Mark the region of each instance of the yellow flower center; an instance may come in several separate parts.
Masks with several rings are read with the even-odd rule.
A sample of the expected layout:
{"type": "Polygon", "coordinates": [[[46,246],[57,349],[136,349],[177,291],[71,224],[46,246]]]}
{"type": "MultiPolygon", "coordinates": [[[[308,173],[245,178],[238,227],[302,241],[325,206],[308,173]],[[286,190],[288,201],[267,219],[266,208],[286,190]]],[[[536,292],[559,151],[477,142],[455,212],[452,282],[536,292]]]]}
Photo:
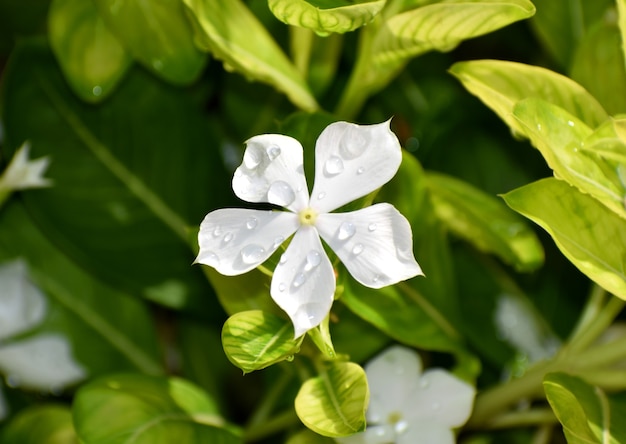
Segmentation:
{"type": "Polygon", "coordinates": [[[310,226],[314,225],[317,217],[317,212],[310,208],[307,208],[299,212],[299,220],[301,225],[308,225],[310,226]]]}

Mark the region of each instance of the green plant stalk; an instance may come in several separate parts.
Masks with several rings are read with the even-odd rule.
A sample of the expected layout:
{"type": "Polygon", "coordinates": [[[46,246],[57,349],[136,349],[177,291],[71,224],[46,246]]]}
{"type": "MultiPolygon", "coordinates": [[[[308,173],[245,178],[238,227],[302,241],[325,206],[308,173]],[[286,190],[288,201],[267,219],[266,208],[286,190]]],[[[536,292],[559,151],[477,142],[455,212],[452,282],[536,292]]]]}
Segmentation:
{"type": "Polygon", "coordinates": [[[296,67],[305,80],[308,76],[310,60],[315,37],[315,35],[313,31],[309,29],[295,26],[289,26],[290,48],[295,67],[296,67]]]}
{"type": "Polygon", "coordinates": [[[600,337],[612,323],[622,310],[626,302],[616,297],[611,297],[595,318],[587,324],[582,332],[569,341],[567,348],[568,352],[573,353],[585,349],[600,337]]]}
{"type": "Polygon", "coordinates": [[[586,331],[591,323],[593,323],[604,306],[605,305],[607,293],[604,289],[596,284],[594,284],[583,311],[578,321],[578,322],[570,336],[568,342],[571,346],[585,336],[586,331]]]}
{"type": "Polygon", "coordinates": [[[537,426],[540,425],[551,425],[556,424],[559,422],[550,408],[535,408],[533,409],[504,413],[493,418],[486,428],[491,430],[537,426]]]}
{"type": "Polygon", "coordinates": [[[280,413],[273,417],[268,419],[262,424],[255,428],[246,430],[244,433],[244,442],[253,442],[258,441],[280,431],[288,429],[299,423],[299,419],[296,414],[295,410],[290,409],[280,413]]]}
{"type": "Polygon", "coordinates": [[[250,433],[257,434],[257,429],[263,429],[264,425],[267,421],[281,395],[282,395],[292,380],[292,374],[285,372],[285,374],[275,380],[251,416],[246,426],[246,436],[250,433]]]}

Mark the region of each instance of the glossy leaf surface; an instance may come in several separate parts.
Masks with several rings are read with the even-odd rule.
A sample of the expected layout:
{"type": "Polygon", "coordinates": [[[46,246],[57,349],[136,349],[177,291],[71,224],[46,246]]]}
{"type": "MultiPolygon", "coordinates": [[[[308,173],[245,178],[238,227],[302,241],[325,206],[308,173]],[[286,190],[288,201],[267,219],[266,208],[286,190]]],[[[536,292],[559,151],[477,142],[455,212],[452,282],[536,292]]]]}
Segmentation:
{"type": "Polygon", "coordinates": [[[196,43],[203,49],[211,52],[213,56],[223,61],[226,69],[230,71],[237,71],[248,79],[267,83],[286,94],[295,105],[304,110],[313,111],[319,107],[309,91],[305,81],[272,37],[241,0],[183,0],[187,8],[194,25],[196,43]]]}
{"type": "Polygon", "coordinates": [[[520,271],[529,271],[535,269],[543,263],[543,249],[534,233],[519,216],[512,212],[502,202],[464,182],[442,174],[430,173],[427,181],[433,201],[436,214],[445,225],[456,235],[475,245],[478,249],[498,255],[505,262],[512,265],[520,271]]]}
{"type": "Polygon", "coordinates": [[[349,362],[340,362],[336,361],[325,365],[318,376],[308,380],[301,387],[295,401],[296,412],[304,424],[312,430],[324,436],[335,437],[350,435],[365,430],[365,411],[369,401],[369,392],[365,372],[359,365],[349,362]]]}
{"type": "Polygon", "coordinates": [[[111,444],[139,444],[175,442],[187,444],[234,444],[243,442],[235,432],[228,429],[224,421],[217,413],[214,402],[201,390],[190,382],[177,378],[163,378],[134,374],[123,374],[107,376],[83,386],[76,395],[73,406],[73,419],[78,435],[83,442],[94,444],[104,443],[111,444]]]}
{"type": "Polygon", "coordinates": [[[320,1],[312,0],[269,0],[269,7],[277,18],[287,24],[311,29],[320,35],[327,35],[331,33],[343,33],[351,31],[369,23],[378,14],[385,4],[387,0],[361,0],[357,1],[333,0],[329,1],[325,0],[320,1]]]}
{"type": "Polygon", "coordinates": [[[108,29],[93,2],[78,0],[54,0],[51,5],[49,15],[50,39],[51,45],[68,81],[78,96],[89,102],[99,102],[110,94],[125,74],[131,63],[132,59],[122,44],[112,32],[108,29]]]}
{"type": "Polygon", "coordinates": [[[298,352],[304,335],[297,339],[293,339],[293,327],[290,321],[279,318],[271,314],[257,310],[237,313],[229,318],[222,329],[222,341],[225,353],[231,362],[246,373],[264,368],[289,358],[298,352]]]}
{"type": "Polygon", "coordinates": [[[550,234],[561,251],[577,268],[602,287],[622,299],[626,299],[626,222],[592,197],[581,193],[563,181],[551,178],[538,181],[512,191],[502,196],[510,207],[532,220],[543,228],[550,234]]]}
{"type": "Polygon", "coordinates": [[[175,84],[187,84],[193,82],[199,75],[206,63],[206,56],[194,45],[191,25],[185,14],[185,10],[179,0],[164,0],[147,2],[140,0],[94,0],[99,12],[107,24],[133,56],[137,60],[145,67],[164,79],[175,84]]]}
{"type": "Polygon", "coordinates": [[[626,441],[626,425],[622,419],[626,411],[626,397],[617,395],[609,395],[598,387],[592,386],[581,379],[564,373],[549,373],[544,379],[543,384],[546,396],[555,414],[561,423],[566,437],[569,444],[587,444],[591,443],[606,444],[618,444],[626,441]]]}
{"type": "Polygon", "coordinates": [[[566,110],[593,128],[608,119],[608,114],[591,94],[581,86],[567,77],[541,67],[512,62],[495,60],[476,60],[478,61],[459,62],[453,65],[450,72],[462,82],[463,86],[490,108],[517,134],[524,134],[524,129],[512,115],[514,105],[520,100],[531,97],[540,98],[566,110]]]}

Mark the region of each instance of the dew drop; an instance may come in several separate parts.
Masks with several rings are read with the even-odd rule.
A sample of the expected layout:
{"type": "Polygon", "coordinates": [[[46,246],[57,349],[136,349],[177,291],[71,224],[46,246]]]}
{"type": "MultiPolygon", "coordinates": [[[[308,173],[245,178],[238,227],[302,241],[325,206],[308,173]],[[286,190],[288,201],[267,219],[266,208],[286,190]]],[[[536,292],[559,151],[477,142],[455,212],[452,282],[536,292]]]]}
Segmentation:
{"type": "Polygon", "coordinates": [[[350,222],[344,222],[340,225],[339,229],[338,234],[337,236],[339,240],[345,240],[353,236],[356,232],[356,227],[350,222]]]}
{"type": "Polygon", "coordinates": [[[370,225],[369,223],[368,230],[369,232],[373,232],[376,231],[377,227],[377,224],[375,223],[371,223],[370,225]]]}
{"type": "Polygon", "coordinates": [[[268,200],[270,203],[282,206],[286,206],[292,203],[295,199],[295,193],[291,186],[283,181],[279,180],[272,183],[267,193],[268,200]]]}
{"type": "Polygon", "coordinates": [[[287,261],[287,259],[286,254],[282,254],[280,260],[279,259],[279,264],[281,264],[281,265],[286,263],[287,261]]]}
{"type": "Polygon", "coordinates": [[[570,127],[574,127],[574,125],[575,125],[573,121],[569,120],[568,119],[568,124],[570,127]]]}
{"type": "Polygon", "coordinates": [[[244,153],[243,162],[246,168],[253,170],[260,164],[262,160],[258,150],[253,146],[249,146],[244,153]]]}
{"type": "Polygon", "coordinates": [[[228,232],[223,238],[223,242],[225,243],[229,243],[233,238],[234,237],[232,233],[228,232]]]}
{"type": "Polygon", "coordinates": [[[266,153],[271,162],[272,161],[275,160],[281,153],[281,148],[276,145],[271,145],[266,149],[266,153]]]}
{"type": "Polygon", "coordinates": [[[540,131],[542,130],[542,125],[538,123],[537,126],[537,130],[540,131]]]}
{"type": "Polygon", "coordinates": [[[357,130],[356,126],[350,128],[345,131],[340,142],[339,152],[342,157],[346,159],[353,159],[362,155],[366,151],[368,141],[361,131],[357,130]]]}
{"type": "Polygon", "coordinates": [[[212,233],[214,237],[217,237],[221,235],[222,233],[222,231],[220,227],[218,226],[216,226],[213,231],[212,233]]]}
{"type": "Polygon", "coordinates": [[[321,200],[325,198],[326,194],[326,192],[320,192],[317,197],[318,200],[321,200]]]}
{"type": "Polygon", "coordinates": [[[314,250],[312,250],[307,254],[306,258],[305,271],[309,271],[318,266],[321,262],[321,256],[319,252],[314,250]]]}
{"type": "Polygon", "coordinates": [[[274,239],[273,247],[274,249],[281,245],[284,241],[285,240],[284,237],[280,236],[279,236],[274,239]]]}
{"type": "Polygon", "coordinates": [[[327,176],[336,176],[344,171],[344,166],[343,162],[340,157],[335,156],[331,156],[325,163],[324,170],[327,176]]]}
{"type": "Polygon", "coordinates": [[[102,87],[97,85],[93,87],[92,92],[94,96],[100,96],[102,93],[102,87]]]}
{"type": "Polygon", "coordinates": [[[379,275],[375,275],[372,280],[373,285],[374,284],[377,284],[379,282],[380,278],[380,276],[379,275]]]}
{"type": "Polygon", "coordinates": [[[407,430],[409,427],[407,421],[401,420],[397,422],[396,423],[394,427],[397,434],[404,434],[407,430]]]}
{"type": "Polygon", "coordinates": [[[293,287],[298,288],[305,283],[306,279],[306,276],[302,273],[298,273],[294,278],[293,283],[292,281],[293,287]]]}
{"type": "Polygon", "coordinates": [[[356,172],[358,176],[359,175],[360,175],[364,173],[365,169],[364,167],[359,167],[356,172]]]}
{"type": "Polygon", "coordinates": [[[284,283],[280,283],[278,287],[278,288],[280,292],[284,292],[286,288],[286,285],[284,283]]]}
{"type": "Polygon", "coordinates": [[[363,252],[364,248],[362,244],[358,243],[353,247],[352,252],[355,256],[360,254],[363,252]]]}
{"type": "Polygon", "coordinates": [[[246,222],[246,227],[251,230],[257,227],[258,223],[258,220],[254,217],[250,217],[246,222]]]}
{"type": "Polygon", "coordinates": [[[244,247],[241,251],[241,258],[243,262],[250,265],[259,262],[262,258],[265,252],[264,248],[255,244],[251,244],[244,247]]]}

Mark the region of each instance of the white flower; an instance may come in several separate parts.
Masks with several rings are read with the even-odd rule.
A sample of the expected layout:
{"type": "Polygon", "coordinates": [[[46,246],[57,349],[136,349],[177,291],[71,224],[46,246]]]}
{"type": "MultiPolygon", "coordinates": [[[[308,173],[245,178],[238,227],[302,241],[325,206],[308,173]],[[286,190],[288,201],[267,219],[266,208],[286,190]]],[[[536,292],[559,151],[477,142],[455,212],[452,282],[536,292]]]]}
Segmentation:
{"type": "Polygon", "coordinates": [[[442,369],[429,369],[422,373],[421,361],[416,351],[400,346],[393,346],[375,358],[365,367],[370,393],[370,402],[366,416],[368,425],[364,432],[337,440],[343,444],[454,444],[455,438],[452,428],[465,424],[471,412],[475,393],[475,388],[442,369]]]}
{"type": "Polygon", "coordinates": [[[255,136],[247,141],[242,164],[235,172],[232,184],[235,195],[248,202],[266,202],[284,207],[288,212],[242,209],[221,209],[209,213],[202,222],[198,237],[200,249],[196,262],[211,266],[224,275],[239,275],[255,268],[271,256],[285,240],[295,233],[274,272],[270,290],[272,298],[291,317],[297,337],[319,324],[328,315],[333,300],[336,283],[332,265],[321,244],[320,236],[337,255],[355,279],[367,287],[380,288],[422,274],[412,252],[412,236],[409,222],[390,204],[382,203],[352,212],[330,213],[336,209],[381,187],[395,175],[401,163],[401,147],[388,122],[363,126],[338,121],[325,128],[316,142],[315,179],[310,198],[303,169],[303,149],[298,141],[288,136],[273,134],[255,136]]]}
{"type": "Polygon", "coordinates": [[[10,163],[0,177],[0,189],[5,190],[21,190],[29,188],[33,188],[46,187],[51,185],[51,181],[43,177],[49,163],[49,157],[40,158],[35,160],[29,160],[30,143],[26,142],[17,150],[10,163]]]}

